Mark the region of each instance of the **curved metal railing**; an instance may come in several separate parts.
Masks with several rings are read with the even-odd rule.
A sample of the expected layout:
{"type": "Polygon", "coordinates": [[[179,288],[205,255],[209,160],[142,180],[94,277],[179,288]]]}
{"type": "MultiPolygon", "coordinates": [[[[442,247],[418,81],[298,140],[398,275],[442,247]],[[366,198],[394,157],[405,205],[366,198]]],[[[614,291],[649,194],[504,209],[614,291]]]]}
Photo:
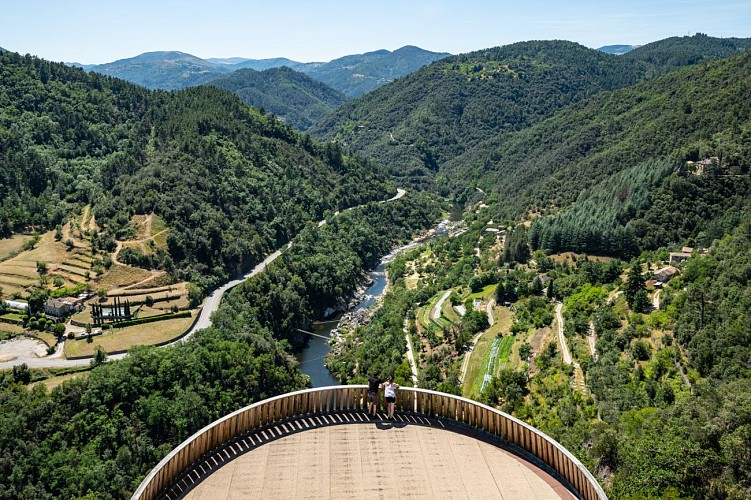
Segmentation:
{"type": "MultiPolygon", "coordinates": [[[[206,454],[231,442],[239,436],[257,429],[295,417],[325,415],[340,412],[367,409],[367,385],[351,385],[309,389],[285,394],[258,402],[229,414],[201,429],[166,456],[146,477],[133,495],[133,499],[154,499],[166,490],[176,478],[206,454]]],[[[531,454],[561,476],[575,491],[580,498],[606,500],[606,495],[594,477],[580,461],[555,440],[531,426],[505,413],[472,400],[448,394],[421,389],[402,387],[397,393],[396,410],[402,412],[449,420],[492,435],[531,454]]]]}

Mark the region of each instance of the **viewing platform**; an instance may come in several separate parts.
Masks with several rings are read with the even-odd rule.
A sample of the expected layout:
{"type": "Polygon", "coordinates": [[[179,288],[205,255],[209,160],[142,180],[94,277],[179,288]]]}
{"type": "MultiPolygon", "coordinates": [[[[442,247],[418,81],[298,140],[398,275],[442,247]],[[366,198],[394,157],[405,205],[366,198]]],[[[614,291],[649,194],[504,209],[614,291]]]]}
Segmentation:
{"type": "Polygon", "coordinates": [[[559,444],[536,429],[500,411],[464,398],[420,389],[402,388],[397,391],[396,419],[386,421],[384,412],[373,418],[365,412],[367,386],[337,386],[295,392],[262,401],[228,415],[204,428],[167,455],[143,481],[132,498],[206,499],[255,498],[393,498],[606,499],[603,490],[585,467],[559,444]]]}

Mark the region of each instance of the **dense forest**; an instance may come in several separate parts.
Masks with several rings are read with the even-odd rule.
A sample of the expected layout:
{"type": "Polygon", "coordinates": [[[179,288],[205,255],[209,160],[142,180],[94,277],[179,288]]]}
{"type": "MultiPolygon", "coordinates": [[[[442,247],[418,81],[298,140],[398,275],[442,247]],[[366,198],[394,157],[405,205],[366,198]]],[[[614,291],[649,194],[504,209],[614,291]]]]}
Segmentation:
{"type": "MultiPolygon", "coordinates": [[[[456,169],[473,168],[479,160],[478,156],[496,150],[482,142],[498,136],[514,137],[513,133],[548,118],[562,108],[603,91],[626,87],[686,65],[736,54],[751,43],[748,39],[721,39],[698,35],[692,37],[673,38],[640,47],[623,57],[602,53],[570,42],[558,41],[523,42],[446,58],[346,104],[311,129],[313,135],[337,140],[356,151],[361,151],[390,168],[394,174],[405,177],[415,184],[432,186],[433,176],[444,194],[467,195],[464,189],[474,176],[442,171],[445,165],[464,153],[463,158],[453,162],[456,169]]],[[[509,169],[518,168],[519,158],[510,158],[502,164],[509,169]]],[[[577,131],[585,122],[576,123],[577,131]]]]}
{"type": "Polygon", "coordinates": [[[295,362],[268,330],[247,320],[242,330],[212,329],[200,331],[191,341],[166,349],[134,348],[126,359],[98,366],[87,375],[68,382],[48,394],[42,384],[30,389],[23,385],[31,375],[23,365],[3,375],[0,403],[0,471],[0,498],[30,500],[60,498],[128,498],[148,471],[174,447],[197,430],[227,413],[258,400],[305,387],[305,381],[295,362]]]}
{"type": "Polygon", "coordinates": [[[63,222],[70,212],[92,203],[99,223],[106,229],[98,235],[101,246],[112,251],[113,239],[126,228],[133,214],[160,214],[170,227],[169,252],[148,265],[159,266],[206,289],[257,263],[262,257],[291,238],[308,220],[319,220],[328,212],[391,196],[396,188],[364,160],[346,155],[334,144],[318,145],[272,116],[265,116],[227,92],[203,86],[172,93],[150,91],[122,81],[30,57],[7,52],[0,55],[0,146],[4,160],[0,168],[0,232],[4,237],[16,231],[50,229],[63,222]]]}
{"type": "Polygon", "coordinates": [[[258,72],[252,69],[242,69],[210,81],[209,85],[229,91],[235,94],[248,104],[280,117],[288,124],[298,130],[305,130],[318,120],[344,102],[346,98],[342,93],[302,73],[286,67],[280,67],[258,72]]]}

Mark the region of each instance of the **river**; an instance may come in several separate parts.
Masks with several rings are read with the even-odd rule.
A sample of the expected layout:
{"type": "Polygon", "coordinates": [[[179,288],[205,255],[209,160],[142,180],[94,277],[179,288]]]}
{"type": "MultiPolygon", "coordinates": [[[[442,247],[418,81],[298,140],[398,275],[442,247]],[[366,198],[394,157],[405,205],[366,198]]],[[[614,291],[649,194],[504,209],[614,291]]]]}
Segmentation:
{"type": "MultiPolygon", "coordinates": [[[[324,359],[331,349],[327,340],[317,337],[309,336],[306,345],[297,356],[300,363],[302,372],[310,376],[313,388],[335,385],[341,385],[324,365],[324,359]]],[[[437,227],[432,235],[422,240],[410,243],[396,249],[385,256],[376,268],[369,272],[372,283],[366,291],[362,301],[351,309],[356,311],[370,307],[375,304],[377,299],[383,295],[387,285],[386,274],[386,267],[396,255],[419,245],[423,244],[448,232],[449,228],[448,221],[444,220],[437,227]]],[[[328,338],[332,330],[336,328],[341,314],[322,321],[313,322],[313,332],[328,338]]]]}

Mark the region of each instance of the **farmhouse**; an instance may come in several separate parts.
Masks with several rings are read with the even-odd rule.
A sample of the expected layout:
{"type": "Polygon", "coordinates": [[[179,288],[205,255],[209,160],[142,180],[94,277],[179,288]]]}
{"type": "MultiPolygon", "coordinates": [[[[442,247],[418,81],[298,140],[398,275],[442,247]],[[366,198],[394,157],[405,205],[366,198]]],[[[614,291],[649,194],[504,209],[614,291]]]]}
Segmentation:
{"type": "Polygon", "coordinates": [[[74,305],[72,302],[66,300],[60,299],[54,298],[56,299],[49,299],[45,302],[44,306],[44,310],[45,314],[51,316],[59,318],[64,317],[71,313],[73,311],[74,305]]]}
{"type": "Polygon", "coordinates": [[[667,266],[654,272],[655,278],[660,281],[665,282],[671,279],[678,271],[678,269],[672,266],[667,266]]]}
{"type": "Polygon", "coordinates": [[[683,262],[689,259],[693,254],[689,252],[671,252],[669,255],[669,264],[675,264],[683,262]]]}

